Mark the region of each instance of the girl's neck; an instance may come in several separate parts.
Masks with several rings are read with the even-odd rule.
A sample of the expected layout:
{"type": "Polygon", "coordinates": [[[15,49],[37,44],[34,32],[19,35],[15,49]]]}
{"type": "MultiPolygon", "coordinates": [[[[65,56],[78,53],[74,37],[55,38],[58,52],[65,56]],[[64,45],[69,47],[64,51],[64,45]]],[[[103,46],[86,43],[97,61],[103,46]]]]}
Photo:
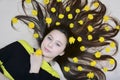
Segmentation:
{"type": "Polygon", "coordinates": [[[53,59],[43,56],[43,59],[48,62],[51,62],[53,59]]]}

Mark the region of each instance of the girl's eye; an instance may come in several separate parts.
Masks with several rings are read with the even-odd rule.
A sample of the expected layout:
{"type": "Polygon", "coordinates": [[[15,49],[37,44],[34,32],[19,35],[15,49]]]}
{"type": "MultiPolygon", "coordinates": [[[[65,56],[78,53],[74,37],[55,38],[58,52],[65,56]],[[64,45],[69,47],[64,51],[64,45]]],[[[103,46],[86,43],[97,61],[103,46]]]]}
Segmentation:
{"type": "Polygon", "coordinates": [[[59,47],[62,46],[58,43],[55,44],[59,47]]]}
{"type": "Polygon", "coordinates": [[[49,40],[53,40],[52,39],[49,35],[48,38],[49,40]]]}

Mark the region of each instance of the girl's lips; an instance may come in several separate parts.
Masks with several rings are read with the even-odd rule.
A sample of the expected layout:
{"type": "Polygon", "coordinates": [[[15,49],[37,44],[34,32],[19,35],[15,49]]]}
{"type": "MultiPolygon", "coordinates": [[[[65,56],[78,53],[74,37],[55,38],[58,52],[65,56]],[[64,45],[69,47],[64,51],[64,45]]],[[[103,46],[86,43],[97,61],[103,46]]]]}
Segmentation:
{"type": "Polygon", "coordinates": [[[46,52],[50,52],[50,50],[45,47],[46,48],[44,48],[46,52]]]}

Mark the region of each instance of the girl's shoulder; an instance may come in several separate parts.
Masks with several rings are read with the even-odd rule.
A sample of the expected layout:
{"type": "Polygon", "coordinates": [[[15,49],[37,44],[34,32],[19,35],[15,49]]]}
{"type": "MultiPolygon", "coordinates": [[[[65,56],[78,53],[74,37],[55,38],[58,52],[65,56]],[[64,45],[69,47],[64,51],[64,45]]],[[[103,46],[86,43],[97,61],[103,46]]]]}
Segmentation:
{"type": "Polygon", "coordinates": [[[34,52],[34,48],[25,40],[19,40],[16,42],[18,42],[26,49],[29,54],[34,52]]]}

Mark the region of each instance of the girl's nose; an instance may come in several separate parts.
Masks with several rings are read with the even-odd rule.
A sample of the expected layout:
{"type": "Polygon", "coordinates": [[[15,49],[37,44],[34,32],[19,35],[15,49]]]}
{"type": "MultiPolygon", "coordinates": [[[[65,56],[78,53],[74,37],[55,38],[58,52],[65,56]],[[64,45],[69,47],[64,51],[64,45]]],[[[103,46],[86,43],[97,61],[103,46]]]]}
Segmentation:
{"type": "Polygon", "coordinates": [[[51,48],[52,48],[54,44],[52,43],[54,42],[49,42],[48,46],[51,48]]]}

